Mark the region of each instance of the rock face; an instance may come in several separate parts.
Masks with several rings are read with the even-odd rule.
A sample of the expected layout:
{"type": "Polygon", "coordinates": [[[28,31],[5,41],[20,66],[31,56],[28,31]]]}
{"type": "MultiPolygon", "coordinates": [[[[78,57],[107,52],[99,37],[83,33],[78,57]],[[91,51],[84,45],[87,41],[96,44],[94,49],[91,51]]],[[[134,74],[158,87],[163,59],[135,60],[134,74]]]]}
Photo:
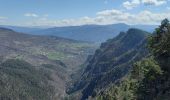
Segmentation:
{"type": "Polygon", "coordinates": [[[145,48],[146,44],[146,38],[148,34],[149,33],[136,29],[130,29],[125,33],[126,32],[121,32],[118,36],[112,39],[111,39],[104,43],[102,43],[100,49],[96,50],[95,54],[94,55],[89,61],[80,79],[75,83],[73,87],[68,90],[68,93],[72,93],[76,91],[81,90],[82,91],[82,95],[81,99],[84,100],[90,96],[95,96],[99,91],[108,86],[110,86],[108,85],[117,81],[127,74],[130,70],[131,69],[131,65],[134,61],[138,61],[139,60],[143,57],[147,56],[148,52],[149,51],[145,48]]]}

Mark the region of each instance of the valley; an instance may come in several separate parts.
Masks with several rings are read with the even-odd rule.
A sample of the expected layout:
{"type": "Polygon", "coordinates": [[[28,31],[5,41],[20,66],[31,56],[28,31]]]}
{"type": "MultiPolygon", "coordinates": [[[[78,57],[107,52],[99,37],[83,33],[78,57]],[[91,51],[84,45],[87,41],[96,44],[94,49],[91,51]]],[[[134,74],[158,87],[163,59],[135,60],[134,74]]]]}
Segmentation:
{"type": "Polygon", "coordinates": [[[5,100],[81,100],[168,100],[169,88],[169,26],[169,21],[165,18],[161,24],[153,34],[136,28],[130,28],[123,32],[119,32],[119,34],[110,38],[104,37],[108,39],[99,46],[96,42],[89,40],[89,41],[73,39],[48,35],[32,35],[27,33],[17,32],[11,29],[5,28],[0,28],[0,99],[5,100]],[[154,84],[154,87],[150,86],[154,84]],[[164,99],[159,99],[163,97],[164,99]]]}
{"type": "Polygon", "coordinates": [[[170,100],[170,0],[0,0],[0,100],[170,100]]]}
{"type": "MultiPolygon", "coordinates": [[[[2,88],[4,92],[1,96],[3,98],[13,98],[12,94],[13,95],[15,95],[15,98],[19,98],[15,92],[15,91],[19,91],[19,94],[25,98],[29,100],[29,98],[23,94],[21,90],[25,91],[27,93],[26,91],[32,91],[26,95],[30,96],[30,98],[34,98],[36,95],[32,94],[31,96],[32,92],[40,91],[42,93],[45,91],[48,93],[47,90],[38,90],[39,89],[39,85],[34,87],[32,83],[27,85],[27,81],[37,78],[31,82],[36,84],[40,84],[40,87],[45,86],[47,85],[49,89],[52,88],[53,94],[51,99],[58,98],[63,99],[66,94],[65,92],[67,83],[72,80],[71,79],[71,75],[82,67],[79,67],[84,63],[88,55],[92,55],[94,51],[97,47],[95,44],[88,42],[84,42],[51,36],[41,36],[29,35],[21,33],[16,32],[10,29],[2,28],[0,28],[0,47],[1,69],[1,73],[2,75],[0,79],[4,85],[2,84],[1,83],[1,88],[2,88]],[[7,83],[11,85],[9,86],[15,86],[17,83],[21,85],[15,87],[11,95],[4,95],[9,93],[11,88],[13,87],[3,86],[7,83]],[[10,90],[6,91],[3,87],[4,87],[10,90]],[[44,81],[47,83],[39,83],[44,81]],[[24,89],[24,87],[28,87],[28,89],[24,89]],[[15,77],[16,78],[16,82],[14,81],[15,77]],[[7,68],[6,70],[6,66],[8,66],[7,68]],[[33,89],[29,90],[29,88],[33,89]]],[[[37,97],[38,96],[43,95],[48,95],[45,98],[41,98],[36,97],[37,99],[35,100],[46,100],[48,99],[44,99],[50,97],[49,95],[45,94],[37,94],[37,97]]]]}

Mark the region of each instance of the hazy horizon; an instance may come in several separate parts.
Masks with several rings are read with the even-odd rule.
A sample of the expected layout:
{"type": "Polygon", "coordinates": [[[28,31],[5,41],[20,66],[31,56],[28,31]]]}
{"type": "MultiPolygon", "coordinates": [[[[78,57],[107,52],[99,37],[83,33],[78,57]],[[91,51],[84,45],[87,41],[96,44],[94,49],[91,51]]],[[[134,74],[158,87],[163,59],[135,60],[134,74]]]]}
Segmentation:
{"type": "Polygon", "coordinates": [[[71,26],[88,25],[95,24],[100,25],[104,25],[120,23],[124,23],[130,25],[157,25],[165,18],[170,18],[170,8],[169,3],[170,5],[170,0],[122,0],[118,1],[114,0],[73,0],[69,1],[65,0],[60,1],[58,0],[42,0],[44,1],[38,0],[21,1],[19,0],[0,0],[0,25],[22,26],[31,26],[29,27],[36,26],[47,27],[56,26],[60,27],[61,26],[71,26]]]}

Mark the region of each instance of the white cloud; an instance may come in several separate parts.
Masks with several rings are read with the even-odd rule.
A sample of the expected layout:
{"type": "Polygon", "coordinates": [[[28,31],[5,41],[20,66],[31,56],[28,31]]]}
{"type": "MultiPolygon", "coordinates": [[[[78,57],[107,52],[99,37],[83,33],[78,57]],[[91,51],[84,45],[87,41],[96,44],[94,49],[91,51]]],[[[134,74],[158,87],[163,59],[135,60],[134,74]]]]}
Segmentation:
{"type": "Polygon", "coordinates": [[[34,13],[27,13],[25,14],[24,15],[24,16],[29,17],[38,17],[38,15],[34,13]]]}
{"type": "Polygon", "coordinates": [[[33,22],[28,21],[30,22],[26,25],[43,26],[74,26],[78,25],[93,24],[97,24],[101,25],[108,24],[118,23],[135,24],[158,24],[165,18],[169,18],[170,20],[170,13],[165,12],[157,13],[152,12],[147,10],[136,13],[136,14],[123,11],[114,9],[110,10],[106,10],[98,12],[97,12],[95,17],[87,17],[89,16],[79,18],[77,19],[71,19],[55,20],[51,20],[47,18],[40,18],[33,20],[31,21],[33,22]]]}
{"type": "Polygon", "coordinates": [[[97,13],[98,16],[105,16],[118,15],[122,14],[123,13],[118,10],[112,9],[114,10],[106,10],[98,12],[97,13]]]}
{"type": "MultiPolygon", "coordinates": [[[[115,23],[119,23],[121,22],[129,24],[159,24],[162,19],[166,18],[170,18],[170,13],[165,12],[159,13],[155,13],[145,10],[147,11],[142,11],[138,13],[135,14],[122,11],[118,10],[112,10],[108,11],[108,10],[106,11],[102,11],[102,13],[107,12],[113,13],[112,12],[112,11],[115,12],[117,12],[117,14],[110,14],[110,16],[101,15],[100,13],[100,17],[104,19],[105,19],[105,23],[107,22],[108,24],[115,23]]],[[[109,15],[108,13],[107,15],[109,15]]]]}
{"type": "Polygon", "coordinates": [[[130,0],[132,1],[127,1],[123,2],[123,7],[124,7],[129,10],[134,8],[142,4],[146,5],[150,5],[159,6],[167,3],[167,0],[130,0]]]}
{"type": "Polygon", "coordinates": [[[157,6],[167,3],[167,1],[165,0],[142,0],[142,3],[146,5],[153,5],[157,6]]]}
{"type": "Polygon", "coordinates": [[[133,0],[131,1],[127,1],[123,3],[123,6],[127,9],[131,9],[138,6],[140,4],[140,0],[133,0]]]}

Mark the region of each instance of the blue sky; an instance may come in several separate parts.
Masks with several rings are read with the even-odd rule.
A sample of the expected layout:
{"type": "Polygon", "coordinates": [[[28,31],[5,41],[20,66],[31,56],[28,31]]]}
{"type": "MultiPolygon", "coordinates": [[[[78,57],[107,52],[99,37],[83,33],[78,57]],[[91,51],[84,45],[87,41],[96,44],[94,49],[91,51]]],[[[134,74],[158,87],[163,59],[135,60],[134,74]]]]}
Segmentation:
{"type": "Polygon", "coordinates": [[[0,0],[0,24],[3,25],[9,25],[30,26],[67,26],[74,25],[95,24],[110,24],[117,23],[138,24],[158,24],[164,18],[170,18],[170,0],[0,0]]]}

